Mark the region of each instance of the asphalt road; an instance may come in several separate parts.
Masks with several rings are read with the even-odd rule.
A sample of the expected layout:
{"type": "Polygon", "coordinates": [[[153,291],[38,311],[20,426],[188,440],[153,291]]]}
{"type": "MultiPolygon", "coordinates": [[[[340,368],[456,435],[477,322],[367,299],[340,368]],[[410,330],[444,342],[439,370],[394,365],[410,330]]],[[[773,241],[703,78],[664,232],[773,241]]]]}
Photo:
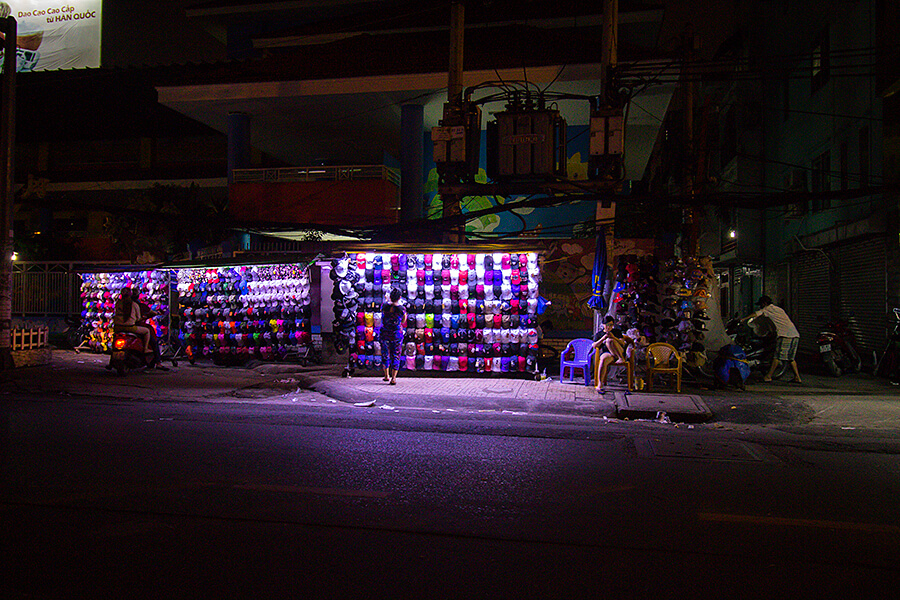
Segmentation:
{"type": "Polygon", "coordinates": [[[0,589],[2,598],[284,597],[531,598],[629,597],[634,598],[893,597],[900,579],[900,442],[890,437],[807,437],[780,431],[711,430],[661,424],[549,418],[508,419],[467,414],[406,413],[344,406],[292,406],[280,404],[165,404],[86,399],[12,398],[2,402],[3,457],[0,511],[6,571],[0,589]]]}

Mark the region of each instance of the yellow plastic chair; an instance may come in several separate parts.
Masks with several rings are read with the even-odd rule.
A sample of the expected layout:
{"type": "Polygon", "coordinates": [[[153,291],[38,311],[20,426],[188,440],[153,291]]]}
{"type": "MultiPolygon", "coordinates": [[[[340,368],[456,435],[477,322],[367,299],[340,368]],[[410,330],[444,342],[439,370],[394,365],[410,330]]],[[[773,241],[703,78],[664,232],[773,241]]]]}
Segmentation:
{"type": "Polygon", "coordinates": [[[616,361],[609,366],[608,379],[612,374],[613,370],[624,368],[626,372],[626,382],[628,391],[635,391],[635,365],[634,352],[630,352],[627,356],[625,361],[616,361]]]}
{"type": "Polygon", "coordinates": [[[653,392],[653,379],[655,374],[676,374],[676,391],[680,394],[682,374],[682,358],[675,347],[667,343],[660,342],[651,344],[647,348],[647,387],[649,392],[653,392]]]}
{"type": "MultiPolygon", "coordinates": [[[[617,361],[612,363],[608,366],[607,381],[616,372],[620,369],[625,368],[628,391],[635,391],[635,362],[634,353],[632,352],[627,354],[626,361],[617,361]]],[[[592,370],[594,374],[594,381],[599,385],[600,377],[600,370],[599,357],[602,353],[598,352],[594,356],[592,370]]]]}

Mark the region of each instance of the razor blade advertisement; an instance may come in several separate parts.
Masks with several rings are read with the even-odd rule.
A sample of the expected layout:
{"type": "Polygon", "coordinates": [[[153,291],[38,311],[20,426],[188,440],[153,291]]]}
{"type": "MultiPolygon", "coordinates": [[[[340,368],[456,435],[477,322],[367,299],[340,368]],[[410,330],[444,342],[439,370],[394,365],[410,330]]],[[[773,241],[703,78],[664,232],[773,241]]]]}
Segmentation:
{"type": "Polygon", "coordinates": [[[101,30],[102,0],[74,0],[55,3],[51,1],[20,0],[9,2],[0,2],[0,17],[13,17],[17,23],[17,44],[16,72],[85,68],[96,68],[100,66],[101,50],[101,30]]]}

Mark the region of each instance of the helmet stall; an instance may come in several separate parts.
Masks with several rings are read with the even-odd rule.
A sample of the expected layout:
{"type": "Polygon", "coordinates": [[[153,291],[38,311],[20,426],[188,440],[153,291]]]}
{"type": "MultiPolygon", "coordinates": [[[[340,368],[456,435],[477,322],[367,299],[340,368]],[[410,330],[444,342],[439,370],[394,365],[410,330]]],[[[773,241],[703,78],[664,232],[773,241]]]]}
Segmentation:
{"type": "Polygon", "coordinates": [[[331,278],[334,282],[335,319],[333,323],[338,350],[349,349],[348,368],[380,369],[383,365],[379,336],[382,309],[392,289],[399,289],[407,311],[402,368],[419,371],[534,373],[537,369],[538,343],[537,311],[541,276],[538,253],[428,253],[414,254],[366,252],[346,255],[331,262],[331,278]]]}
{"type": "MultiPolygon", "coordinates": [[[[115,303],[124,290],[130,290],[133,298],[149,305],[152,310],[160,315],[167,315],[169,311],[172,272],[165,269],[150,269],[152,270],[81,273],[80,295],[82,303],[81,319],[89,324],[88,344],[91,349],[98,352],[107,352],[112,341],[115,303]]],[[[154,321],[157,335],[162,338],[169,335],[169,320],[157,317],[154,321]]]]}

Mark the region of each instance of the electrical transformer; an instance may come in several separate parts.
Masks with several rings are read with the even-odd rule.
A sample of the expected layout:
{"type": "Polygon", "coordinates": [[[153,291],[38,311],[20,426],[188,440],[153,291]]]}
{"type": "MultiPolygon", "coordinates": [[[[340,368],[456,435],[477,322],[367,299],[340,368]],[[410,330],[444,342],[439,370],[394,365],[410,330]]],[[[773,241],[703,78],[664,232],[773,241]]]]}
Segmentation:
{"type": "Polygon", "coordinates": [[[622,108],[618,106],[600,106],[598,102],[591,110],[588,177],[592,180],[617,181],[623,179],[624,127],[624,117],[622,108]]]}
{"type": "Polygon", "coordinates": [[[494,121],[487,124],[487,175],[495,181],[510,180],[547,179],[566,176],[566,122],[556,110],[530,110],[526,108],[497,113],[494,121]]]}
{"type": "Polygon", "coordinates": [[[431,136],[433,144],[433,157],[441,182],[464,182],[473,180],[478,171],[480,150],[481,125],[481,110],[479,106],[467,102],[462,107],[447,103],[444,108],[443,118],[437,127],[432,128],[431,136]]]}

